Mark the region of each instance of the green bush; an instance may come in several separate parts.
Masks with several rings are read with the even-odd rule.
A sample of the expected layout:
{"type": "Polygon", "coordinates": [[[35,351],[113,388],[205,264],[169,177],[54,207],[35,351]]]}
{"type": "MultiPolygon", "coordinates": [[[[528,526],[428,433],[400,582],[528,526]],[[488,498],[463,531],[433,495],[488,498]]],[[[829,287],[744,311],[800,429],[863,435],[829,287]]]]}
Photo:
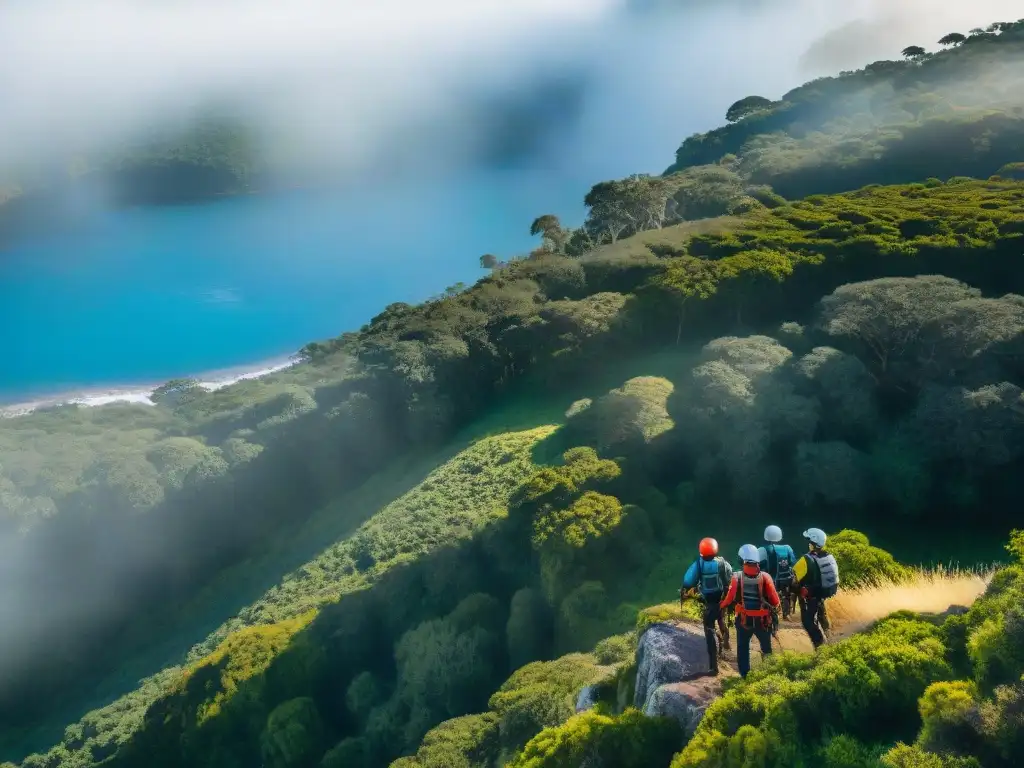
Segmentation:
{"type": "Polygon", "coordinates": [[[889,552],[870,545],[868,538],[860,532],[845,529],[828,537],[827,547],[835,556],[839,565],[843,588],[851,588],[870,585],[876,583],[884,584],[903,581],[912,575],[912,570],[898,563],[889,552]]]}
{"type": "Polygon", "coordinates": [[[261,753],[266,768],[303,768],[323,753],[324,726],[313,700],[309,698],[297,698],[281,704],[271,712],[261,738],[261,753]]]}
{"type": "Polygon", "coordinates": [[[781,654],[753,671],[708,709],[692,740],[676,758],[672,768],[721,767],[741,765],[743,759],[768,768],[796,765],[812,760],[833,733],[840,732],[868,744],[913,737],[919,727],[918,699],[930,683],[948,678],[951,672],[938,628],[924,622],[903,618],[883,620],[868,632],[819,649],[815,655],[781,654]]]}
{"type": "Polygon", "coordinates": [[[969,753],[977,751],[980,722],[980,715],[976,689],[973,683],[968,681],[947,681],[934,683],[926,689],[918,704],[923,724],[918,740],[918,746],[927,751],[939,753],[969,753]]]}
{"type": "Polygon", "coordinates": [[[594,648],[594,655],[599,664],[606,665],[611,665],[630,662],[634,659],[636,641],[634,633],[630,632],[603,639],[594,648]]]}
{"type": "Polygon", "coordinates": [[[878,768],[880,751],[877,747],[870,747],[845,734],[840,734],[830,739],[821,750],[821,759],[828,768],[878,768]]]}
{"type": "Polygon", "coordinates": [[[916,746],[911,746],[901,743],[883,755],[881,759],[881,765],[885,768],[983,768],[975,758],[964,758],[953,756],[943,756],[928,752],[916,746]]]}
{"type": "Polygon", "coordinates": [[[510,752],[517,750],[544,728],[561,724],[575,713],[575,704],[580,689],[603,680],[604,674],[591,655],[578,653],[567,655],[551,662],[534,662],[518,669],[491,697],[488,707],[499,716],[500,737],[503,750],[510,752]]]}
{"type": "Polygon", "coordinates": [[[497,757],[499,748],[499,737],[498,716],[493,713],[465,716],[446,721],[431,730],[424,736],[422,744],[413,759],[409,761],[410,768],[414,765],[423,768],[489,768],[497,757]]]}
{"type": "Polygon", "coordinates": [[[322,758],[319,764],[319,768],[370,768],[368,750],[365,740],[361,738],[346,738],[329,750],[322,758]]]}
{"type": "Polygon", "coordinates": [[[699,620],[703,613],[699,600],[688,599],[683,602],[682,607],[678,602],[672,603],[665,603],[645,608],[637,613],[635,631],[639,637],[651,624],[674,621],[699,620]]]}
{"type": "Polygon", "coordinates": [[[967,642],[967,652],[975,670],[974,675],[983,693],[990,693],[996,686],[1016,683],[1024,672],[1024,568],[1013,566],[1005,568],[994,576],[984,596],[973,605],[967,615],[967,621],[970,631],[967,642]]]}
{"type": "Polygon", "coordinates": [[[682,741],[681,725],[669,718],[648,718],[635,709],[628,709],[620,716],[610,716],[591,711],[576,715],[561,726],[546,729],[533,738],[516,758],[508,764],[508,768],[575,768],[589,762],[621,768],[646,768],[667,763],[682,741]]]}
{"type": "Polygon", "coordinates": [[[551,610],[540,591],[529,588],[525,588],[517,591],[512,597],[505,631],[509,661],[512,668],[517,668],[533,660],[545,658],[550,648],[553,638],[553,627],[551,610]]]}

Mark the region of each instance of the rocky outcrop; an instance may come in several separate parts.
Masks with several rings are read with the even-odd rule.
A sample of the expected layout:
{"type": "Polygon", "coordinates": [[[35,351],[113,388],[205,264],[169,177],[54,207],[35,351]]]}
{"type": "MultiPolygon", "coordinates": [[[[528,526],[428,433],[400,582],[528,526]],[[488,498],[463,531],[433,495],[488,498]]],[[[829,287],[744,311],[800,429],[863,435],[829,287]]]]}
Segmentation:
{"type": "Polygon", "coordinates": [[[674,719],[681,724],[688,740],[693,734],[709,705],[722,695],[722,682],[720,677],[705,676],[689,681],[665,684],[655,689],[643,711],[647,716],[662,716],[674,719]]]}
{"type": "Polygon", "coordinates": [[[709,666],[705,637],[702,627],[687,623],[656,623],[647,628],[639,640],[636,656],[637,677],[634,698],[634,706],[646,712],[654,693],[662,686],[691,680],[708,674],[709,666]]]}
{"type": "Polygon", "coordinates": [[[589,685],[583,688],[578,695],[575,707],[575,711],[577,714],[591,709],[595,706],[598,700],[598,694],[599,686],[595,684],[589,685]]]}
{"type": "Polygon", "coordinates": [[[706,643],[702,625],[684,622],[652,624],[640,638],[636,655],[637,671],[634,705],[649,716],[663,716],[672,718],[681,724],[688,737],[692,735],[707,709],[722,693],[722,678],[737,674],[724,659],[719,659],[720,675],[710,676],[706,643]]]}

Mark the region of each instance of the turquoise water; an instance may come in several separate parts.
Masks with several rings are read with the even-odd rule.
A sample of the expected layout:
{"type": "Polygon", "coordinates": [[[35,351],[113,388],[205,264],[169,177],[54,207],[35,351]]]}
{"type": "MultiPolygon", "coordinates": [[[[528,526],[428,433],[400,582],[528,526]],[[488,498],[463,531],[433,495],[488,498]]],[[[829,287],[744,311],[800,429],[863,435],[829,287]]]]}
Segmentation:
{"type": "Polygon", "coordinates": [[[78,390],[158,382],[174,377],[248,365],[292,354],[307,342],[356,329],[393,301],[419,302],[460,280],[470,284],[483,275],[478,259],[486,251],[505,257],[535,246],[527,231],[534,216],[552,210],[571,220],[581,219],[583,183],[578,179],[495,171],[437,181],[401,182],[345,193],[304,193],[232,199],[203,205],[128,210],[101,214],[81,232],[34,241],[0,254],[0,327],[6,329],[0,373],[0,403],[78,390]]]}

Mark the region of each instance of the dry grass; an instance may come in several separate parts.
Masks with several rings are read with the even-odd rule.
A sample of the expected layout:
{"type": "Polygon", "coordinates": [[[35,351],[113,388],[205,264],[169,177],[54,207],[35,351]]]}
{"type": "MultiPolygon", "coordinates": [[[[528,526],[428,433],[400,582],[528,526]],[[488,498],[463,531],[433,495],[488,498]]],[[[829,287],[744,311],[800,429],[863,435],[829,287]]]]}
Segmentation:
{"type": "Polygon", "coordinates": [[[940,613],[953,606],[970,606],[985,590],[991,577],[991,572],[977,572],[949,569],[917,570],[912,578],[903,582],[880,582],[866,586],[840,592],[828,602],[828,615],[833,628],[833,638],[847,636],[864,629],[872,623],[897,611],[907,610],[919,613],[940,613]]]}

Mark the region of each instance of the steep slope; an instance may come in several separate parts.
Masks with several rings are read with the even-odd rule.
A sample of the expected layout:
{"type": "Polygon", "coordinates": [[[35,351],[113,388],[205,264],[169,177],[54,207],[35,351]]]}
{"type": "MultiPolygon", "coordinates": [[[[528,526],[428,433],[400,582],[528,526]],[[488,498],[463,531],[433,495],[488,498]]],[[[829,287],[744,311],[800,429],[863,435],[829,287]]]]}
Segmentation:
{"type": "MultiPolygon", "coordinates": [[[[10,534],[37,546],[29,564],[9,563],[8,584],[45,583],[41,601],[76,587],[84,595],[130,584],[135,595],[80,635],[23,622],[37,664],[11,665],[0,711],[9,743],[25,744],[21,730],[78,719],[45,710],[96,685],[115,666],[140,688],[67,728],[60,746],[20,762],[27,768],[158,765],[304,768],[326,758],[376,767],[413,750],[437,723],[480,710],[505,673],[523,664],[589,648],[600,638],[632,627],[638,608],[671,594],[696,540],[712,531],[730,552],[762,531],[768,509],[786,529],[856,526],[909,560],[985,560],[1016,518],[1024,448],[1022,338],[1024,275],[1018,260],[1024,229],[1024,184],[1017,180],[1014,117],[993,134],[996,155],[958,154],[958,132],[943,132],[917,156],[910,183],[787,202],[723,166],[656,179],[637,177],[594,187],[585,226],[569,232],[546,216],[533,224],[545,243],[529,257],[498,266],[474,287],[416,306],[393,304],[356,333],[306,347],[307,363],[265,381],[205,394],[189,381],[168,384],[157,407],[62,408],[4,422],[1,496],[10,534]],[[425,479],[393,471],[414,458],[439,466],[435,451],[461,429],[492,416],[515,399],[569,410],[554,418],[532,414],[514,430],[504,425],[425,479]],[[950,158],[988,176],[990,163],[1012,163],[988,181],[943,177],[950,158]],[[98,529],[109,545],[93,552],[74,545],[98,529]],[[929,535],[901,538],[912,522],[925,519],[929,535]],[[177,557],[151,564],[145,555],[170,548],[177,557]],[[727,218],[661,225],[726,210],[727,218]],[[205,595],[194,592],[217,573],[225,574],[205,595]],[[377,471],[376,490],[352,490],[377,471]]],[[[1011,58],[1017,27],[1010,25],[999,38],[897,69],[904,74],[943,64],[967,76],[1011,58]]],[[[1004,686],[1015,661],[996,619],[977,613],[972,653],[1004,686]]],[[[892,624],[898,646],[927,644],[927,674],[940,670],[934,625],[892,624]]],[[[865,543],[851,542],[854,571],[897,567],[865,543]]],[[[658,724],[611,718],[609,734],[652,727],[664,746],[658,724]]],[[[721,134],[736,142],[761,119],[751,114],[721,134]]],[[[776,739],[760,719],[735,742],[776,739]]],[[[474,739],[491,732],[488,717],[462,721],[474,739]]],[[[706,735],[710,756],[738,732],[706,735]]],[[[1011,708],[984,688],[977,706],[1011,708]]],[[[611,641],[599,667],[618,659],[622,641],[611,641]]],[[[823,681],[811,698],[839,704],[823,681]]],[[[95,698],[113,701],[109,680],[95,698]]],[[[835,161],[841,145],[822,150],[835,161]]]]}
{"type": "Polygon", "coordinates": [[[1024,74],[1024,20],[991,25],[991,32],[975,31],[961,43],[931,54],[910,55],[899,61],[877,61],[860,70],[818,79],[791,90],[776,101],[743,99],[729,109],[730,124],[707,133],[694,135],[682,143],[668,174],[715,165],[721,166],[749,185],[768,185],[787,199],[854,189],[869,183],[903,183],[958,175],[988,177],[1003,165],[1020,160],[1024,128],[1020,88],[1024,74]]]}
{"type": "MultiPolygon", "coordinates": [[[[753,653],[754,672],[745,682],[731,676],[726,655],[724,697],[710,707],[692,742],[672,761],[685,739],[679,723],[643,716],[632,708],[636,675],[634,652],[654,619],[673,625],[693,624],[692,618],[670,618],[680,610],[655,609],[641,612],[634,632],[601,640],[590,654],[571,654],[551,662],[530,664],[512,675],[491,698],[488,712],[447,721],[430,732],[414,755],[392,762],[392,768],[487,768],[504,765],[534,768],[612,764],[625,767],[684,765],[718,766],[791,765],[818,747],[810,733],[828,733],[830,718],[868,717],[902,684],[917,692],[890,703],[890,713],[899,720],[894,733],[916,734],[916,696],[929,697],[929,681],[942,681],[969,668],[943,660],[943,654],[960,661],[967,626],[994,615],[1000,598],[988,575],[907,570],[899,580],[864,581],[842,591],[829,605],[835,619],[830,644],[815,656],[803,630],[785,622],[780,631],[783,652],[764,659],[753,653]],[[807,699],[820,718],[809,734],[786,732],[781,740],[765,744],[749,734],[758,722],[786,724],[787,698],[772,697],[771,686],[785,685],[791,676],[789,700],[807,699]],[[723,751],[719,737],[708,750],[708,733],[722,725],[738,745],[723,751]],[[850,701],[844,712],[833,712],[823,703],[838,692],[850,701]],[[767,707],[739,708],[768,696],[767,707]],[[914,611],[892,609],[909,599],[914,611]],[[948,619],[938,615],[954,607],[948,619]],[[877,678],[863,678],[869,669],[877,678]],[[961,612],[974,605],[966,617],[961,612]]],[[[890,749],[889,732],[877,722],[875,733],[883,735],[862,745],[839,733],[818,753],[830,764],[881,766],[876,757],[890,749]],[[839,763],[842,750],[853,750],[853,762],[839,763]]],[[[1020,579],[1020,564],[1001,570],[995,580],[1020,579]]],[[[359,752],[351,742],[334,753],[349,756],[359,752]]],[[[700,630],[695,633],[695,649],[704,655],[700,630]]],[[[844,532],[836,537],[860,541],[856,532],[844,532]]],[[[907,747],[896,747],[889,758],[907,751],[907,747]]],[[[911,748],[911,758],[929,759],[911,748]]],[[[799,716],[815,716],[794,705],[799,716]]],[[[346,765],[325,759],[324,767],[346,765]]],[[[856,563],[842,558],[855,574],[856,563]]]]}

